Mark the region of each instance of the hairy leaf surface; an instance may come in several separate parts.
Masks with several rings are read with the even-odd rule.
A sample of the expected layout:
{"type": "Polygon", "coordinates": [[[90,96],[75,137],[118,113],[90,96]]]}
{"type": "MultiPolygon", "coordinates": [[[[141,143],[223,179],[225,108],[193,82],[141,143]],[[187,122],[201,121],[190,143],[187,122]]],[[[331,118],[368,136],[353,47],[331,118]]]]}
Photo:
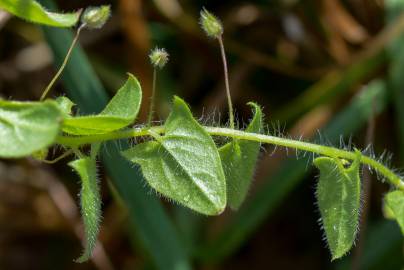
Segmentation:
{"type": "Polygon", "coordinates": [[[76,24],[79,18],[79,12],[69,13],[56,13],[48,11],[37,2],[32,0],[0,0],[0,9],[3,9],[12,14],[16,16],[31,22],[36,23],[43,24],[51,26],[60,27],[68,27],[72,26],[76,24]]]}
{"type": "MultiPolygon", "coordinates": [[[[244,200],[249,189],[253,176],[255,167],[258,157],[260,147],[260,143],[258,142],[242,140],[233,140],[220,148],[219,151],[226,178],[227,198],[229,206],[233,209],[238,209],[244,200]]],[[[262,112],[259,106],[253,103],[249,103],[255,110],[254,116],[249,125],[245,131],[253,133],[260,133],[262,130],[262,112]]]]}
{"type": "Polygon", "coordinates": [[[322,157],[316,158],[314,161],[315,166],[320,170],[320,178],[317,186],[316,195],[327,242],[332,254],[332,260],[339,258],[346,254],[351,248],[354,242],[358,228],[360,205],[360,177],[359,173],[360,165],[360,152],[357,152],[357,157],[350,166],[349,168],[345,168],[341,160],[336,158],[322,157]]]}
{"type": "Polygon", "coordinates": [[[93,116],[86,116],[74,117],[66,119],[63,124],[63,131],[70,134],[77,135],[86,135],[107,133],[127,126],[135,120],[138,114],[142,97],[141,87],[138,81],[134,76],[129,74],[129,77],[125,84],[120,88],[116,94],[100,114],[93,116]]]}
{"type": "Polygon", "coordinates": [[[163,195],[192,209],[203,214],[210,215],[216,215],[221,213],[224,209],[226,205],[226,189],[225,178],[221,163],[220,157],[215,144],[212,139],[193,117],[188,107],[182,99],[175,97],[173,109],[165,125],[166,132],[164,136],[153,134],[156,140],[154,141],[139,144],[128,150],[123,152],[124,156],[131,161],[140,165],[143,173],[150,186],[163,195]]]}
{"type": "Polygon", "coordinates": [[[404,192],[400,190],[396,190],[396,191],[389,192],[385,197],[385,202],[391,213],[393,218],[397,221],[401,229],[402,234],[404,235],[404,192]]]}
{"type": "Polygon", "coordinates": [[[21,102],[0,100],[0,157],[9,158],[15,158],[27,156],[39,150],[46,148],[54,142],[60,130],[62,119],[62,113],[54,101],[36,102],[21,102]]]}
{"type": "Polygon", "coordinates": [[[98,185],[96,177],[96,159],[87,157],[70,162],[69,165],[77,172],[81,179],[81,186],[80,199],[82,216],[84,224],[85,237],[86,241],[84,252],[76,261],[81,263],[87,261],[91,256],[93,250],[96,244],[100,221],[101,213],[101,202],[98,185]]]}

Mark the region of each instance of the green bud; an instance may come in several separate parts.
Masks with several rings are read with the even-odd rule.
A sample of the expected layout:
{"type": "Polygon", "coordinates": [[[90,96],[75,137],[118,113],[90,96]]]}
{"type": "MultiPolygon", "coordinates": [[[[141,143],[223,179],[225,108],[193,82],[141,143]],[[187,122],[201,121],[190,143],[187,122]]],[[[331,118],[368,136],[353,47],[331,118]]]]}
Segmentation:
{"type": "Polygon", "coordinates": [[[111,10],[110,11],[110,6],[106,5],[102,5],[104,6],[94,7],[89,7],[85,9],[81,18],[81,22],[87,27],[91,29],[95,29],[100,28],[103,26],[110,16],[111,10]]]}
{"type": "Polygon", "coordinates": [[[35,160],[41,161],[45,160],[48,154],[48,149],[46,148],[39,150],[33,153],[32,156],[35,160]]]}
{"type": "Polygon", "coordinates": [[[163,68],[168,61],[169,59],[169,55],[165,50],[164,48],[159,49],[161,48],[155,47],[157,48],[153,49],[149,55],[150,60],[153,66],[156,67],[163,68]]]}
{"type": "Polygon", "coordinates": [[[200,13],[200,24],[202,28],[206,33],[208,37],[217,38],[223,34],[223,27],[219,19],[211,13],[209,12],[204,8],[203,8],[200,13]]]}

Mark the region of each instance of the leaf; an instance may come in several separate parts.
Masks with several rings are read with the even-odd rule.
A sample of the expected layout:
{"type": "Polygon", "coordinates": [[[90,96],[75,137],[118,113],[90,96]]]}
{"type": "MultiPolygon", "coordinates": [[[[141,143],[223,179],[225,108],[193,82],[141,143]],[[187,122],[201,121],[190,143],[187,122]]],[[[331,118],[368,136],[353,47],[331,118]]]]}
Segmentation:
{"type": "MultiPolygon", "coordinates": [[[[261,186],[248,202],[244,203],[236,213],[232,217],[231,222],[227,223],[214,239],[201,244],[197,254],[199,260],[212,264],[225,260],[236,253],[243,246],[247,243],[257,229],[261,227],[290,195],[295,190],[301,186],[307,172],[307,163],[311,161],[311,157],[307,156],[297,159],[292,158],[285,161],[277,171],[263,178],[261,186]]],[[[347,137],[359,130],[362,126],[366,124],[371,115],[377,115],[385,109],[388,103],[388,96],[385,83],[379,80],[374,80],[357,95],[352,100],[349,105],[340,112],[319,132],[334,144],[337,144],[339,139],[343,136],[347,137]]],[[[312,141],[321,141],[320,135],[310,139],[312,141]]]]}
{"type": "MultiPolygon", "coordinates": [[[[130,166],[121,155],[114,143],[108,142],[103,150],[102,159],[107,172],[118,192],[128,209],[129,221],[128,235],[136,235],[136,241],[130,242],[138,249],[143,249],[149,256],[145,259],[150,262],[158,269],[168,270],[173,269],[191,269],[189,257],[174,225],[167,212],[156,196],[151,196],[144,191],[144,179],[139,168],[130,166]]],[[[103,110],[108,101],[106,92],[79,44],[77,44],[65,69],[62,76],[63,85],[69,97],[76,102],[80,112],[88,114],[103,110]]],[[[60,66],[73,39],[72,31],[57,28],[43,27],[42,29],[46,40],[53,52],[56,66],[60,66]]],[[[42,4],[53,9],[57,8],[52,0],[41,0],[42,4]]],[[[120,148],[126,149],[128,145],[126,141],[120,141],[120,148]]]]}
{"type": "Polygon", "coordinates": [[[398,223],[401,229],[402,234],[404,235],[404,192],[400,190],[394,190],[396,191],[389,192],[385,197],[385,202],[387,206],[391,212],[390,212],[394,218],[398,223]]]}
{"type": "Polygon", "coordinates": [[[85,249],[82,255],[75,261],[81,263],[87,261],[91,256],[96,243],[99,230],[101,213],[101,202],[98,184],[96,177],[96,159],[87,157],[70,162],[69,165],[80,175],[82,187],[81,185],[80,199],[82,216],[84,224],[85,238],[86,240],[85,249]]]}
{"type": "Polygon", "coordinates": [[[221,213],[224,209],[226,205],[226,190],[224,173],[221,164],[220,158],[215,144],[212,139],[193,117],[188,107],[182,99],[175,97],[173,110],[167,120],[165,127],[165,136],[153,135],[157,141],[153,141],[139,144],[128,150],[123,152],[124,157],[131,161],[140,165],[144,176],[152,188],[165,196],[190,208],[200,213],[208,215],[216,215],[221,213]]]}
{"type": "Polygon", "coordinates": [[[327,242],[332,254],[332,260],[339,258],[346,254],[351,248],[354,242],[358,228],[360,204],[360,178],[359,174],[361,153],[358,150],[357,157],[347,170],[340,159],[327,157],[320,157],[315,159],[313,163],[320,171],[320,178],[317,186],[316,195],[322,221],[322,225],[325,231],[327,242]]]}
{"type": "Polygon", "coordinates": [[[46,148],[54,142],[59,132],[62,119],[62,114],[57,105],[54,101],[36,102],[21,102],[0,100],[0,157],[7,158],[17,158],[27,156],[39,150],[46,148]]]}
{"type": "MultiPolygon", "coordinates": [[[[260,142],[255,142],[243,140],[233,140],[220,148],[219,151],[224,171],[226,177],[227,197],[228,203],[231,208],[235,210],[239,208],[246,196],[252,179],[260,148],[260,142]]],[[[262,112],[259,106],[253,103],[248,103],[256,110],[253,118],[246,130],[246,132],[259,133],[262,131],[262,112]]]]}
{"type": "Polygon", "coordinates": [[[125,84],[119,90],[100,114],[93,116],[72,117],[65,120],[62,128],[64,132],[75,135],[80,135],[101,134],[106,133],[126,127],[134,121],[138,114],[141,102],[142,94],[140,85],[137,79],[133,75],[129,74],[129,77],[125,84]]]}
{"type": "Polygon", "coordinates": [[[3,9],[12,14],[16,16],[31,22],[41,24],[58,27],[70,27],[76,24],[79,18],[80,12],[68,13],[56,13],[48,11],[38,3],[32,0],[0,0],[0,9],[3,9]]]}

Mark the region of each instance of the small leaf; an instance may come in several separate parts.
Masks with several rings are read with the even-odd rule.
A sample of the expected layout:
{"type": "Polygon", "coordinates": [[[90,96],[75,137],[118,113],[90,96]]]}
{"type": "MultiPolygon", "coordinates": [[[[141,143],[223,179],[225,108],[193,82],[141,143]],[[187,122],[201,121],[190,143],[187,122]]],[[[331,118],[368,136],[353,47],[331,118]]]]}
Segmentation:
{"type": "Polygon", "coordinates": [[[86,240],[85,249],[81,257],[75,261],[81,263],[89,259],[96,244],[100,221],[101,213],[101,202],[99,189],[96,177],[96,159],[87,157],[70,162],[69,164],[79,175],[81,179],[81,186],[80,199],[82,216],[84,224],[85,238],[86,240]]]}
{"type": "Polygon", "coordinates": [[[60,130],[60,126],[62,121],[62,113],[54,101],[36,102],[21,102],[0,100],[0,157],[7,158],[15,158],[28,156],[51,145],[55,140],[60,130]]]}
{"type": "Polygon", "coordinates": [[[359,174],[361,153],[358,150],[357,157],[348,169],[344,168],[342,161],[336,158],[322,157],[316,158],[314,161],[315,166],[320,170],[320,178],[317,186],[316,195],[322,221],[322,225],[325,231],[327,242],[332,254],[332,260],[339,258],[346,254],[351,248],[354,242],[358,228],[360,204],[360,178],[359,174]]]}
{"type": "Polygon", "coordinates": [[[64,132],[74,135],[82,135],[101,134],[106,133],[126,127],[134,121],[138,114],[141,102],[142,94],[140,85],[137,79],[133,75],[129,74],[129,77],[125,84],[119,90],[100,114],[93,116],[84,116],[68,118],[64,122],[62,128],[64,132]]]}
{"type": "Polygon", "coordinates": [[[0,0],[0,9],[3,9],[12,14],[16,16],[31,22],[41,24],[58,27],[70,27],[76,24],[79,18],[79,12],[69,13],[56,13],[48,11],[37,2],[32,0],[0,0]]]}
{"type": "Polygon", "coordinates": [[[398,223],[401,229],[402,234],[404,235],[404,192],[400,190],[394,190],[396,191],[389,192],[385,197],[385,203],[386,205],[389,209],[392,216],[398,223]]]}
{"type": "Polygon", "coordinates": [[[165,196],[190,208],[200,213],[208,215],[216,215],[221,213],[224,209],[226,205],[226,190],[224,173],[221,164],[220,158],[215,144],[212,139],[193,117],[188,107],[182,99],[175,97],[173,110],[168,118],[165,127],[165,136],[153,135],[158,140],[139,144],[128,150],[122,153],[129,160],[140,165],[144,176],[152,188],[165,196]]]}
{"type": "MultiPolygon", "coordinates": [[[[253,177],[255,167],[258,157],[260,147],[260,143],[251,141],[241,140],[233,140],[220,148],[219,151],[226,178],[227,192],[227,198],[229,206],[234,210],[239,208],[246,196],[250,186],[251,181],[253,177]]],[[[258,133],[262,132],[262,113],[260,107],[253,103],[249,103],[255,110],[254,116],[245,132],[258,133]]]]}

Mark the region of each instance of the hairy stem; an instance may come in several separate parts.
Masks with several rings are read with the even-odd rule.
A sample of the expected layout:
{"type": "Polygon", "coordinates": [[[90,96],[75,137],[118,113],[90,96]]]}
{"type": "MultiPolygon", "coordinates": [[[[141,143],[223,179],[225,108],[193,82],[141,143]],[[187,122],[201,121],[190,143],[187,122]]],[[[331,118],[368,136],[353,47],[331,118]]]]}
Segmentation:
{"type": "Polygon", "coordinates": [[[150,100],[150,103],[148,115],[147,122],[146,122],[148,127],[150,127],[152,122],[153,118],[155,103],[156,82],[157,73],[157,69],[158,68],[154,67],[153,72],[152,93],[151,98],[150,100]]]}
{"type": "Polygon", "coordinates": [[[230,129],[234,129],[235,124],[234,122],[234,118],[233,107],[231,98],[229,82],[228,74],[228,70],[226,56],[223,41],[222,36],[218,36],[217,38],[220,46],[221,55],[223,64],[224,74],[226,92],[228,104],[229,115],[230,129]]]}
{"type": "Polygon", "coordinates": [[[62,73],[69,59],[74,47],[77,42],[81,31],[85,26],[85,24],[81,24],[83,25],[80,25],[70,46],[62,64],[58,71],[52,79],[42,94],[40,98],[40,101],[44,100],[48,93],[50,91],[54,84],[60,76],[62,73]]]}
{"type": "MultiPolygon", "coordinates": [[[[350,160],[354,160],[357,153],[328,146],[325,146],[296,140],[267,135],[252,133],[226,128],[204,126],[205,130],[211,135],[216,136],[230,137],[236,139],[253,141],[281,146],[298,150],[306,151],[325,156],[350,160]]],[[[165,132],[164,126],[157,126],[153,127],[136,128],[128,130],[117,131],[105,134],[94,135],[73,137],[69,136],[59,136],[56,143],[71,147],[78,147],[82,145],[112,140],[146,136],[150,136],[150,133],[161,134],[165,132]]],[[[395,187],[404,191],[404,181],[391,170],[378,161],[367,156],[361,156],[361,163],[374,169],[387,179],[395,187]]]]}

